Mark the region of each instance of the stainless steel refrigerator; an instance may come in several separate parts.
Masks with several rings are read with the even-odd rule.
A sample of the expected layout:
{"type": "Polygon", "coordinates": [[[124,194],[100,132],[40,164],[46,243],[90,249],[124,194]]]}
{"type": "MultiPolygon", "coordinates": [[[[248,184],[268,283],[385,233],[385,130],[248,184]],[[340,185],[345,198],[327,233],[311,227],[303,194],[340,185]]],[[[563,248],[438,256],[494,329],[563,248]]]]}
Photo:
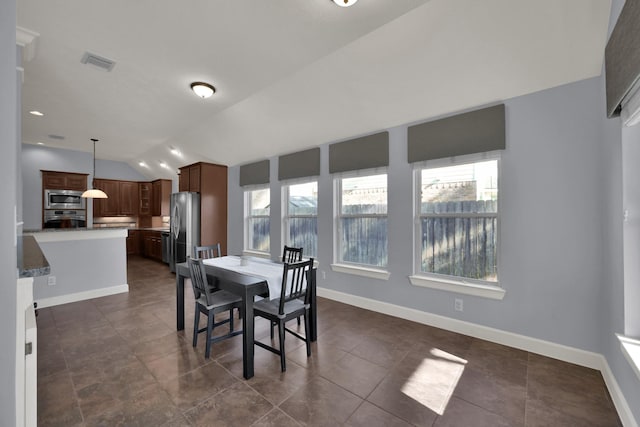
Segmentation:
{"type": "Polygon", "coordinates": [[[169,264],[171,272],[175,272],[175,264],[185,262],[187,257],[193,255],[193,246],[200,246],[200,194],[195,192],[179,192],[171,194],[170,215],[170,255],[169,264]]]}

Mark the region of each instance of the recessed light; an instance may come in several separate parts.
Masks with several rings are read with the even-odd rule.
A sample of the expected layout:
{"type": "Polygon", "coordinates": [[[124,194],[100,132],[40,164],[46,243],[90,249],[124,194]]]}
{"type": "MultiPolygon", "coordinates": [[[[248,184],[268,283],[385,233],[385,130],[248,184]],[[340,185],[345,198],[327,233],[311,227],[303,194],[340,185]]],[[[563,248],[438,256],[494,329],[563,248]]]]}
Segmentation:
{"type": "Polygon", "coordinates": [[[167,163],[163,162],[160,162],[160,166],[164,168],[168,168],[168,167],[167,163]]]}
{"type": "Polygon", "coordinates": [[[44,114],[42,112],[35,110],[31,111],[29,113],[35,116],[44,116],[44,114]]]}
{"type": "Polygon", "coordinates": [[[42,142],[37,142],[37,145],[44,145],[44,143],[42,142]]]}
{"type": "Polygon", "coordinates": [[[180,157],[182,153],[181,152],[180,150],[174,147],[169,147],[170,149],[170,151],[173,155],[178,156],[180,157]]]}
{"type": "Polygon", "coordinates": [[[143,167],[147,167],[146,163],[142,161],[141,161],[137,164],[139,164],[139,166],[143,167]]]}

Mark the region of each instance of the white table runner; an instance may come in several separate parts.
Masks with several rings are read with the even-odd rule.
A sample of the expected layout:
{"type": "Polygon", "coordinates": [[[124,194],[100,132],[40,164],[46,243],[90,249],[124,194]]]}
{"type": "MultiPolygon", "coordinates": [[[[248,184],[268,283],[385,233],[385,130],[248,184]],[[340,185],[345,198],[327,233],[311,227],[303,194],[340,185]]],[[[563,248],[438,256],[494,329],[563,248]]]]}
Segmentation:
{"type": "Polygon", "coordinates": [[[213,258],[203,260],[203,264],[225,269],[243,274],[261,278],[266,280],[269,288],[269,299],[275,299],[280,297],[282,280],[283,265],[271,262],[262,262],[259,260],[248,259],[247,265],[241,265],[241,257],[237,256],[225,256],[221,257],[213,258]]]}

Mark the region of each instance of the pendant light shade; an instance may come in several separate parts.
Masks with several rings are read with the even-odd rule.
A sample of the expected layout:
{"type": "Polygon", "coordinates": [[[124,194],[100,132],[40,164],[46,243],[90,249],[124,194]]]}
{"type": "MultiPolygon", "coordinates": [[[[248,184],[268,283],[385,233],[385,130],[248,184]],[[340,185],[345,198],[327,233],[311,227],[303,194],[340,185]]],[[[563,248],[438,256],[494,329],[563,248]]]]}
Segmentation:
{"type": "Polygon", "coordinates": [[[85,191],[81,196],[83,198],[97,198],[104,199],[109,197],[101,190],[94,188],[95,178],[95,144],[99,139],[90,139],[93,143],[93,165],[92,184],[91,189],[85,191]]]}

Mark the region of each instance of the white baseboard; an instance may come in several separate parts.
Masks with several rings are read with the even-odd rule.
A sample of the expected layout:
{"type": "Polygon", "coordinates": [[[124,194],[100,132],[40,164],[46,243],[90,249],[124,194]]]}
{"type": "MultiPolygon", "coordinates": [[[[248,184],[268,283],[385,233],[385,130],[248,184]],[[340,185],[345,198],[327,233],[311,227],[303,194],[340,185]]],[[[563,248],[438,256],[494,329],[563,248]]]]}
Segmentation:
{"type": "Polygon", "coordinates": [[[549,357],[586,367],[599,370],[602,374],[619,416],[624,426],[629,427],[639,427],[619,386],[604,356],[600,354],[501,330],[405,307],[345,293],[325,288],[317,287],[318,296],[377,312],[481,339],[549,357]]]}
{"type": "Polygon", "coordinates": [[[111,287],[97,289],[53,297],[45,298],[36,300],[38,310],[39,309],[64,304],[86,300],[100,297],[129,292],[129,284],[124,284],[111,287]]]}

